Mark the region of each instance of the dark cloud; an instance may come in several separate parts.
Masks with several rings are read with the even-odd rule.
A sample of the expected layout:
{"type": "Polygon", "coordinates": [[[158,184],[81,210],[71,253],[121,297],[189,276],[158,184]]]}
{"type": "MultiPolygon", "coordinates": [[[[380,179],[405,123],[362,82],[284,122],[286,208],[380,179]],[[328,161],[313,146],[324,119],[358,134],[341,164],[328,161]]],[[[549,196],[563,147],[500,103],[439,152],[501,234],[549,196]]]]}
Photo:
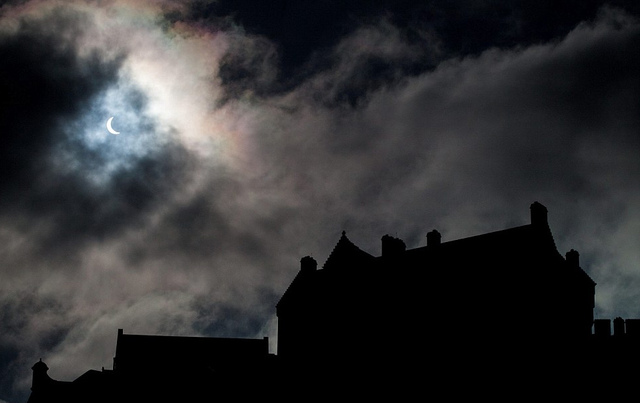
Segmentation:
{"type": "Polygon", "coordinates": [[[47,169],[46,164],[48,153],[62,134],[61,126],[78,114],[88,101],[115,79],[119,65],[118,60],[103,60],[98,53],[92,53],[87,56],[79,56],[74,42],[90,22],[90,17],[81,13],[59,10],[45,20],[32,18],[19,20],[16,32],[2,32],[0,39],[1,71],[0,86],[2,97],[0,112],[0,129],[12,135],[2,136],[0,163],[2,175],[0,179],[5,201],[18,197],[14,192],[33,182],[34,178],[47,169]]]}
{"type": "Polygon", "coordinates": [[[3,330],[0,336],[0,387],[3,392],[3,398],[8,397],[8,392],[15,389],[16,376],[21,376],[28,373],[30,357],[24,355],[25,351],[32,351],[38,354],[53,350],[58,347],[71,328],[70,323],[60,320],[64,315],[64,310],[69,308],[55,298],[39,296],[36,290],[17,294],[3,294],[0,298],[0,319],[3,325],[3,330]]]}
{"type": "MultiPolygon", "coordinates": [[[[560,39],[581,22],[593,19],[602,5],[602,1],[522,1],[512,2],[467,0],[448,2],[406,0],[402,1],[328,1],[309,3],[304,1],[284,0],[268,3],[253,0],[233,1],[193,1],[190,12],[180,17],[212,24],[218,27],[238,24],[251,35],[264,36],[277,46],[277,56],[271,53],[269,59],[278,62],[277,78],[267,88],[263,82],[260,88],[264,94],[286,91],[304,82],[312,75],[322,71],[332,71],[336,66],[334,47],[367,24],[376,24],[383,18],[395,27],[409,44],[413,46],[413,60],[400,66],[392,60],[372,55],[361,63],[359,83],[355,82],[339,96],[353,103],[366,91],[397,80],[398,67],[404,75],[416,75],[434,68],[440,61],[453,57],[477,55],[490,48],[508,48],[533,45],[560,39]],[[438,43],[438,53],[433,52],[433,43],[438,43]]],[[[222,76],[226,85],[233,87],[245,83],[255,70],[247,69],[247,61],[244,57],[234,69],[233,59],[224,71],[237,71],[222,76]]],[[[637,1],[615,0],[607,4],[640,15],[637,1]]]]}
{"type": "MultiPolygon", "coordinates": [[[[21,220],[36,221],[51,229],[42,233],[43,253],[59,250],[64,253],[77,248],[82,241],[103,238],[142,219],[148,211],[167,198],[174,185],[181,182],[192,160],[185,149],[177,143],[167,143],[131,159],[126,166],[116,167],[104,185],[96,186],[91,181],[91,174],[106,169],[113,155],[106,155],[103,149],[92,149],[81,141],[73,122],[90,112],[89,108],[108,88],[116,83],[125,54],[110,57],[99,49],[81,50],[80,40],[89,34],[93,16],[71,9],[57,8],[40,18],[21,18],[15,31],[2,34],[0,49],[2,107],[0,114],[0,127],[7,136],[2,136],[0,148],[0,185],[3,197],[0,202],[5,225],[20,224],[21,220]],[[74,168],[62,167],[59,161],[65,158],[73,159],[74,168]]],[[[130,107],[144,119],[145,97],[134,91],[127,98],[130,107]]],[[[151,121],[147,120],[146,126],[141,127],[141,131],[158,132],[151,121]]]]}
{"type": "Polygon", "coordinates": [[[201,334],[217,337],[252,337],[265,331],[265,318],[272,316],[272,308],[279,299],[280,295],[276,295],[271,288],[261,287],[256,290],[236,293],[234,304],[214,303],[208,298],[199,298],[194,301],[193,308],[197,313],[197,317],[194,322],[193,327],[201,334]]]}
{"type": "MultiPolygon", "coordinates": [[[[448,60],[432,72],[402,80],[382,91],[375,92],[352,113],[349,108],[326,109],[323,104],[309,102],[328,88],[323,83],[340,83],[347,66],[358,66],[356,49],[342,54],[345,68],[316,75],[297,91],[293,104],[316,105],[295,111],[290,134],[282,138],[295,139],[298,154],[291,155],[287,147],[280,155],[272,143],[262,145],[275,154],[283,169],[303,171],[312,188],[324,189],[318,205],[335,206],[338,198],[352,226],[369,229],[371,222],[407,220],[416,224],[416,232],[429,221],[451,227],[452,235],[461,236],[490,226],[497,229],[502,226],[491,222],[501,215],[506,223],[519,223],[514,206],[525,206],[537,198],[552,200],[559,206],[574,199],[598,205],[616,191],[631,197],[624,204],[632,203],[635,190],[631,184],[638,173],[638,164],[630,156],[638,152],[638,93],[637,20],[617,9],[603,9],[596,20],[578,26],[562,40],[542,45],[503,50],[492,49],[477,56],[448,60]],[[608,189],[601,176],[617,175],[617,183],[626,185],[608,189]],[[474,194],[475,206],[458,199],[465,194],[474,194]],[[461,217],[449,223],[433,216],[461,217]],[[480,226],[477,219],[487,219],[480,226]]],[[[366,52],[368,42],[362,41],[361,51],[366,52]]],[[[378,240],[374,239],[370,250],[376,250],[378,240]]]]}
{"type": "Polygon", "coordinates": [[[15,348],[24,348],[24,340],[20,339],[21,335],[29,335],[31,342],[37,342],[36,348],[41,351],[47,351],[56,347],[62,340],[69,329],[68,323],[55,322],[47,323],[51,318],[60,317],[66,308],[62,302],[50,297],[43,297],[37,294],[36,290],[20,294],[18,298],[10,298],[3,297],[0,311],[3,325],[3,342],[11,345],[15,348]]]}
{"type": "Polygon", "coordinates": [[[243,35],[235,35],[231,51],[224,56],[221,61],[218,75],[225,84],[224,90],[226,96],[221,99],[220,104],[232,99],[236,99],[246,96],[266,96],[272,93],[278,69],[277,51],[271,42],[261,37],[247,37],[243,35]]]}

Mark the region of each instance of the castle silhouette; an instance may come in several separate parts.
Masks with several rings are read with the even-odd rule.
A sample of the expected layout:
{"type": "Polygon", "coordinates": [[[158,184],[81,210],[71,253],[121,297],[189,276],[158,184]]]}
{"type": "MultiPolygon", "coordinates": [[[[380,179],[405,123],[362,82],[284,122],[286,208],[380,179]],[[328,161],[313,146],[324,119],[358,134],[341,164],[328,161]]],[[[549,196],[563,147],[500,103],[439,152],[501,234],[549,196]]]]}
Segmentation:
{"type": "Polygon", "coordinates": [[[426,246],[408,250],[403,240],[387,235],[382,237],[380,256],[374,256],[358,248],[344,232],[321,269],[312,257],[302,257],[299,271],[275,307],[278,319],[277,355],[269,353],[267,338],[252,339],[131,335],[119,328],[113,370],[89,371],[70,383],[53,380],[47,374],[48,367],[41,360],[34,365],[30,403],[50,402],[165,401],[213,400],[223,398],[242,400],[268,397],[284,399],[348,397],[367,398],[411,398],[438,391],[454,397],[477,396],[514,398],[514,389],[528,397],[568,394],[573,398],[591,398],[598,392],[610,394],[613,386],[635,378],[639,372],[626,366],[640,357],[640,319],[614,319],[612,335],[610,319],[594,319],[595,283],[580,266],[578,252],[572,249],[563,256],[558,252],[547,219],[547,208],[536,201],[530,207],[530,224],[462,239],[445,242],[436,229],[428,233],[426,246]]]}

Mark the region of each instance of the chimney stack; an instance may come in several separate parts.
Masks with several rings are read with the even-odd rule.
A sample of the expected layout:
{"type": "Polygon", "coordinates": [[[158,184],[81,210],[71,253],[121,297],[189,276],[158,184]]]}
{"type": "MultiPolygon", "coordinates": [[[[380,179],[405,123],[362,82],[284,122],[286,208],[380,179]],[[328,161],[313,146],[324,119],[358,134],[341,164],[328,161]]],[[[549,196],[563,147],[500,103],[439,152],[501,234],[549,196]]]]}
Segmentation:
{"type": "Polygon", "coordinates": [[[620,317],[616,317],[613,321],[613,324],[614,336],[619,337],[620,337],[624,336],[625,332],[625,324],[624,320],[620,317]]]}
{"type": "Polygon", "coordinates": [[[441,244],[441,235],[438,231],[434,229],[427,234],[427,246],[436,246],[441,244]]]}
{"type": "Polygon", "coordinates": [[[530,207],[531,213],[531,224],[537,226],[548,226],[547,215],[548,211],[546,207],[540,203],[536,201],[536,202],[532,203],[530,207]]]}
{"type": "Polygon", "coordinates": [[[595,336],[600,337],[607,337],[611,336],[611,320],[609,319],[595,319],[594,322],[594,332],[595,336]]]}
{"type": "Polygon", "coordinates": [[[566,261],[569,266],[570,267],[574,268],[578,268],[580,267],[579,262],[579,254],[576,250],[572,249],[570,251],[566,253],[565,258],[566,261]]]}
{"type": "Polygon", "coordinates": [[[382,256],[396,256],[400,254],[406,250],[406,245],[401,239],[393,237],[387,234],[383,236],[381,240],[382,244],[382,256]]]}
{"type": "Polygon", "coordinates": [[[311,272],[316,270],[317,268],[317,263],[315,259],[310,256],[306,256],[301,259],[301,271],[306,272],[311,272]]]}

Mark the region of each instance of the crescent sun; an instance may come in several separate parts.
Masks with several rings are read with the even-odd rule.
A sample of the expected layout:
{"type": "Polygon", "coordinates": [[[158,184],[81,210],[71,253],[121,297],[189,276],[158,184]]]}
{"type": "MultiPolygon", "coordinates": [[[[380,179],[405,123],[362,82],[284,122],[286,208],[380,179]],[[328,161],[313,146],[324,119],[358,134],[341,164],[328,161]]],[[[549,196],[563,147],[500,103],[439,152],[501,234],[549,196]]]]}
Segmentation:
{"type": "Polygon", "coordinates": [[[110,117],[107,121],[106,125],[107,129],[110,133],[116,135],[121,133],[119,132],[114,130],[111,125],[112,121],[114,118],[115,117],[110,117]]]}

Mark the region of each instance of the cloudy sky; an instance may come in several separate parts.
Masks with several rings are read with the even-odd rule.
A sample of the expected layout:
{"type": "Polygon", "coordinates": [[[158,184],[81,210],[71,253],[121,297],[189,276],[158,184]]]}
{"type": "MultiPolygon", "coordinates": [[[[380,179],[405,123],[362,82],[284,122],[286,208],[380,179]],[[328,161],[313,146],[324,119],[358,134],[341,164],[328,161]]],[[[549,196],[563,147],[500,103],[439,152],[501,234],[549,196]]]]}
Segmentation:
{"type": "Polygon", "coordinates": [[[312,254],[322,265],[343,231],[364,250],[378,256],[382,234],[398,235],[411,248],[424,245],[426,233],[437,227],[445,241],[529,223],[529,205],[536,200],[546,205],[559,252],[578,249],[583,267],[597,283],[596,318],[640,317],[640,6],[634,1],[391,1],[216,0],[211,1],[37,0],[3,2],[0,14],[0,402],[26,401],[31,381],[31,367],[41,356],[55,379],[72,380],[89,369],[111,368],[118,327],[129,333],[275,338],[275,303],[298,271],[300,257],[312,254]],[[107,132],[106,121],[112,115],[117,136],[107,132]]]}

